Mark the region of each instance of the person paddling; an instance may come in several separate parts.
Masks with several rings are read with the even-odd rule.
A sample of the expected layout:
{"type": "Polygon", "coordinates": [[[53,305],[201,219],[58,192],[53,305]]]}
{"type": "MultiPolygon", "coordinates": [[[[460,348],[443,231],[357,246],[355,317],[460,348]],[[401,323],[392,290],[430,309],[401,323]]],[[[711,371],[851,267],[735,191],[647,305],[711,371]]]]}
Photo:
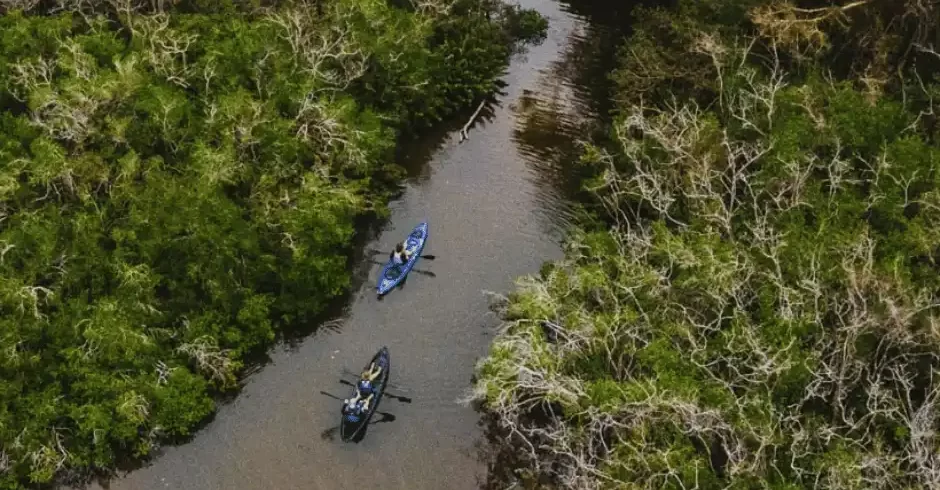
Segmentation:
{"type": "Polygon", "coordinates": [[[358,388],[357,397],[364,395],[367,395],[363,400],[361,410],[366,412],[375,392],[374,387],[372,383],[375,379],[382,371],[382,367],[372,363],[368,369],[361,374],[361,378],[358,384],[358,388]]]}
{"type": "Polygon", "coordinates": [[[363,371],[360,376],[359,387],[360,393],[371,393],[372,389],[372,383],[382,370],[382,366],[377,366],[374,362],[371,363],[369,368],[363,371]]]}
{"type": "Polygon", "coordinates": [[[368,369],[364,370],[361,374],[361,378],[358,384],[356,393],[353,398],[344,400],[344,405],[351,411],[355,411],[358,415],[368,410],[369,406],[374,395],[374,387],[372,383],[377,376],[381,373],[382,367],[372,363],[368,369]]]}
{"type": "Polygon", "coordinates": [[[402,265],[406,263],[410,259],[410,255],[406,249],[403,242],[399,242],[396,246],[394,250],[390,255],[390,260],[392,260],[395,265],[402,265]]]}

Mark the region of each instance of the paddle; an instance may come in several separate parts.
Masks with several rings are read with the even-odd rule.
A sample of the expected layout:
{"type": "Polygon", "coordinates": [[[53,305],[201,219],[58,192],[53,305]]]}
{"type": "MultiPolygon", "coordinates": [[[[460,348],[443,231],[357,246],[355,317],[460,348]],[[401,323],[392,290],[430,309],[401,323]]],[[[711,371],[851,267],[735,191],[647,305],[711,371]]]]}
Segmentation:
{"type": "MultiPolygon", "coordinates": [[[[435,273],[428,271],[413,268],[410,272],[414,272],[420,274],[425,275],[429,277],[437,277],[435,273]]],[[[385,266],[385,264],[375,260],[370,261],[374,264],[381,265],[385,266]]]]}
{"type": "Polygon", "coordinates": [[[320,390],[320,393],[340,401],[344,401],[344,399],[337,396],[329,393],[322,390],[320,390]]]}
{"type": "MultiPolygon", "coordinates": [[[[423,258],[429,260],[434,260],[436,259],[436,255],[428,254],[423,254],[425,255],[420,255],[420,258],[423,258]]],[[[373,255],[383,254],[387,252],[385,252],[373,249],[369,249],[371,255],[373,255]]]]}
{"type": "MultiPolygon", "coordinates": [[[[384,392],[384,396],[395,399],[403,403],[412,403],[412,399],[408,397],[397,395],[392,394],[387,391],[384,392]]],[[[356,387],[356,385],[346,380],[341,379],[339,383],[353,387],[356,387]]]]}
{"type": "MultiPolygon", "coordinates": [[[[377,420],[370,420],[368,425],[372,425],[382,423],[394,422],[396,420],[396,416],[387,412],[377,411],[374,413],[383,416],[377,420]]],[[[332,441],[335,440],[335,435],[341,425],[337,425],[321,431],[321,439],[332,441]]]]}
{"type": "MultiPolygon", "coordinates": [[[[376,421],[370,421],[370,424],[385,422],[389,422],[394,421],[396,417],[392,414],[386,412],[378,411],[378,410],[374,413],[383,415],[383,419],[376,421]]],[[[340,401],[344,401],[344,399],[332,394],[322,390],[320,390],[320,393],[327,396],[340,401]]],[[[384,395],[393,398],[403,398],[408,401],[405,403],[411,403],[411,399],[406,397],[400,397],[386,393],[384,395]]],[[[334,430],[340,426],[337,426],[332,429],[334,430]]]]}
{"type": "MultiPolygon", "coordinates": [[[[345,368],[342,369],[343,374],[354,377],[357,381],[361,378],[359,373],[355,373],[345,368]]],[[[390,382],[386,382],[386,386],[393,388],[397,390],[407,392],[408,389],[390,382]]],[[[340,382],[345,381],[344,379],[340,382]]]]}

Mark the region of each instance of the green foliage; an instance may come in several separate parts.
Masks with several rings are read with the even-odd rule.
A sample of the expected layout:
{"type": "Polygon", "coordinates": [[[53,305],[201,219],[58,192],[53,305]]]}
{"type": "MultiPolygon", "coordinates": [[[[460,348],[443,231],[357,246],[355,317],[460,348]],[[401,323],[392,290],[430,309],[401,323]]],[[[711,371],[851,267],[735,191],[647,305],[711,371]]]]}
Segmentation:
{"type": "Polygon", "coordinates": [[[358,97],[384,112],[404,114],[401,124],[411,133],[429,127],[456,111],[471,104],[482,95],[491,93],[499,87],[499,79],[513,49],[513,42],[536,42],[545,36],[547,21],[534,11],[502,4],[493,0],[457,0],[433,24],[425,23],[419,25],[428,36],[426,45],[403,32],[415,21],[401,13],[391,23],[382,25],[380,31],[374,27],[377,38],[390,40],[389,46],[396,46],[395,53],[377,52],[380,56],[390,58],[389,62],[374,67],[373,71],[354,83],[351,89],[358,97]],[[394,62],[402,52],[409,61],[407,65],[394,62]],[[423,51],[421,56],[411,55],[415,51],[423,51]]]}
{"type": "Polygon", "coordinates": [[[516,40],[530,38],[545,25],[529,11],[505,18],[506,7],[489,0],[461,0],[449,11],[399,8],[383,0],[342,0],[312,8],[305,2],[178,2],[166,13],[150,3],[130,15],[113,3],[78,5],[85,11],[45,13],[46,4],[0,16],[0,232],[0,489],[16,489],[111,466],[118,457],[148,455],[164,437],[187,436],[214,408],[213,393],[233,389],[248,353],[271,345],[278,332],[315,317],[350,285],[347,262],[356,219],[367,213],[384,214],[391,181],[401,174],[392,157],[400,135],[447,117],[494,88],[516,40]]]}
{"type": "MultiPolygon", "coordinates": [[[[503,307],[504,324],[488,358],[479,365],[476,395],[510,435],[521,460],[517,484],[557,488],[932,488],[938,486],[935,430],[940,419],[940,388],[934,376],[940,368],[940,269],[940,151],[934,142],[936,118],[922,106],[939,88],[922,78],[920,88],[879,93],[854,81],[833,80],[837,55],[804,52],[784,44],[782,28],[763,7],[789,8],[779,2],[680,2],[677,11],[646,10],[632,40],[622,48],[622,67],[613,75],[618,84],[618,110],[607,141],[588,145],[578,164],[588,172],[583,186],[593,192],[599,231],[572,233],[564,259],[544,267],[539,277],[524,277],[503,307]]],[[[854,20],[877,18],[891,9],[876,2],[851,14],[854,20]]],[[[936,32],[937,16],[917,21],[926,32],[936,32]]],[[[868,23],[837,35],[855,40],[868,23]]]]}

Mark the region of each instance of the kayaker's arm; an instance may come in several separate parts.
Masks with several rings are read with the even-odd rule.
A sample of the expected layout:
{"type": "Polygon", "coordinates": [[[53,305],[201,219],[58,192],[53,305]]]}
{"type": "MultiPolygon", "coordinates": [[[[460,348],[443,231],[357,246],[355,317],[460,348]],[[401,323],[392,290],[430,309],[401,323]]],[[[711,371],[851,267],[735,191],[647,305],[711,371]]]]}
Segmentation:
{"type": "Polygon", "coordinates": [[[370,365],[369,369],[363,372],[361,376],[363,379],[367,379],[372,382],[378,375],[382,371],[382,366],[376,366],[374,363],[370,365]]]}

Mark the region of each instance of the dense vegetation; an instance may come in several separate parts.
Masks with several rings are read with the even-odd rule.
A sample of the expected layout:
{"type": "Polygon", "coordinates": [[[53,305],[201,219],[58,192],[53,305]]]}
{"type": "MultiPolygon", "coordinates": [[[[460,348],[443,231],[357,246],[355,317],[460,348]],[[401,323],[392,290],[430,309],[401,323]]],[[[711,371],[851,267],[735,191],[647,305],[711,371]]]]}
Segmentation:
{"type": "Polygon", "coordinates": [[[521,278],[519,288],[499,304],[505,320],[488,358],[480,363],[475,393],[511,443],[515,458],[509,478],[525,488],[883,488],[940,488],[940,132],[935,104],[940,94],[940,4],[935,1],[784,2],[761,0],[682,0],[673,8],[640,10],[614,73],[616,109],[608,137],[586,144],[579,163],[596,217],[570,236],[564,260],[546,265],[539,277],[521,278]]]}
{"type": "Polygon", "coordinates": [[[106,470],[119,458],[146,456],[163,438],[183,436],[215,409],[211,393],[231,389],[248,352],[269,346],[277,332],[314,317],[348,285],[346,257],[357,216],[384,213],[385,200],[400,173],[392,159],[398,138],[437,122],[494,89],[517,39],[538,38],[545,24],[536,14],[490,0],[356,0],[256,2],[115,0],[110,2],[2,0],[0,4],[0,395],[0,488],[9,489],[106,470]]]}

